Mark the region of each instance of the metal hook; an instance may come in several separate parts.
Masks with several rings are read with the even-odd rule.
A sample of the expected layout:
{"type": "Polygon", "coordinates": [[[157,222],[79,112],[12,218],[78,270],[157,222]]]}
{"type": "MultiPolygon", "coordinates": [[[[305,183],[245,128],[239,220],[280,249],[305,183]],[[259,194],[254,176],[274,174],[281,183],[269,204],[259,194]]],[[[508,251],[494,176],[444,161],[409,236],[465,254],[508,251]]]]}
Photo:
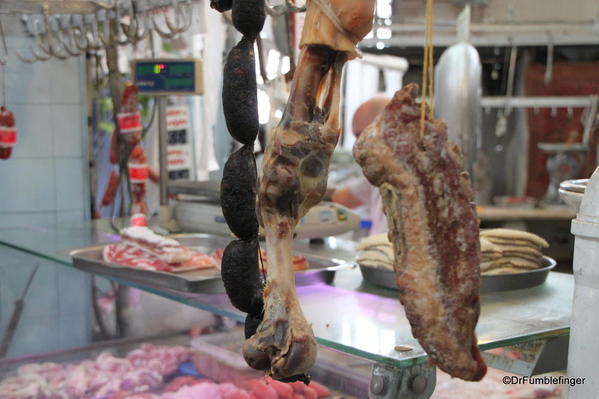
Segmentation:
{"type": "Polygon", "coordinates": [[[62,16],[59,20],[60,21],[59,28],[57,32],[57,37],[62,46],[70,56],[76,57],[80,55],[81,51],[77,45],[75,40],[73,30],[69,29],[71,16],[67,14],[62,16]]]}
{"type": "Polygon", "coordinates": [[[148,17],[147,12],[139,12],[137,8],[136,2],[134,0],[130,0],[131,8],[131,14],[129,18],[129,25],[123,24],[121,22],[121,27],[123,31],[128,38],[131,43],[136,43],[146,38],[150,31],[148,21],[148,17]],[[143,20],[139,17],[140,13],[143,17],[143,20]]]}
{"type": "Polygon", "coordinates": [[[173,22],[167,12],[164,14],[167,27],[170,32],[166,32],[159,27],[155,19],[152,19],[153,26],[156,31],[161,37],[170,39],[183,32],[189,29],[192,20],[191,15],[191,2],[188,0],[184,3],[179,3],[178,0],[172,0],[173,10],[175,14],[177,23],[179,22],[182,14],[184,19],[183,24],[179,26],[173,22]],[[185,6],[184,10],[180,9],[185,6]]]}
{"type": "MultiPolygon", "coordinates": [[[[65,60],[69,58],[69,54],[65,54],[62,50],[66,50],[65,49],[57,38],[55,38],[52,23],[56,21],[50,17],[48,12],[48,8],[45,6],[43,10],[43,17],[44,23],[46,30],[46,35],[48,42],[47,47],[42,47],[43,43],[39,35],[35,38],[38,40],[38,46],[45,52],[50,55],[62,60],[65,60]]],[[[57,31],[59,31],[60,27],[57,22],[57,31]]]]}
{"type": "Polygon", "coordinates": [[[35,43],[30,46],[30,50],[33,56],[33,58],[25,56],[26,55],[21,54],[20,50],[16,50],[16,55],[22,62],[29,63],[33,63],[37,61],[46,61],[50,59],[51,55],[41,49],[34,48],[34,46],[39,46],[40,41],[39,38],[39,27],[38,29],[39,20],[35,18],[32,29],[35,40],[35,43]]]}
{"type": "Polygon", "coordinates": [[[74,40],[74,44],[75,43],[80,52],[86,52],[89,45],[89,41],[85,32],[84,25],[85,24],[82,16],[78,16],[80,19],[80,24],[77,24],[75,20],[75,16],[73,16],[73,23],[71,28],[74,40]]]}
{"type": "Polygon", "coordinates": [[[101,41],[98,28],[97,16],[94,14],[90,14],[91,21],[88,23],[84,23],[83,27],[88,44],[87,46],[87,50],[100,50],[103,46],[102,39],[101,41]],[[88,24],[91,28],[91,30],[87,28],[88,24]],[[90,37],[90,33],[91,35],[91,40],[90,37]]]}

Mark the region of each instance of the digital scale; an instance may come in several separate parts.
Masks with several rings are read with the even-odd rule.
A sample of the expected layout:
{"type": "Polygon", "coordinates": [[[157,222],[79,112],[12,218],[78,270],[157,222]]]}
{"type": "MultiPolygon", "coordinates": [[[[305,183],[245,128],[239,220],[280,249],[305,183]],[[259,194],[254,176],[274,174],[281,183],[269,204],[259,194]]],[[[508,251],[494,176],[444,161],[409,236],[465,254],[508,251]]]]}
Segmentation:
{"type": "Polygon", "coordinates": [[[167,186],[169,181],[168,168],[168,147],[169,137],[167,115],[167,96],[186,96],[203,94],[202,61],[198,59],[143,59],[135,60],[133,65],[134,75],[134,81],[140,94],[155,96],[158,104],[159,156],[160,184],[159,183],[160,200],[159,223],[161,227],[171,231],[177,231],[178,227],[172,217],[172,211],[168,202],[167,186]]]}
{"type": "Polygon", "coordinates": [[[204,93],[202,73],[203,68],[201,59],[141,59],[134,61],[134,79],[140,94],[144,94],[154,96],[176,96],[199,95],[204,93]]]}
{"type": "MultiPolygon", "coordinates": [[[[230,235],[231,233],[226,223],[221,209],[219,197],[220,187],[220,182],[214,181],[200,182],[178,181],[169,183],[169,194],[177,194],[180,198],[175,202],[173,216],[179,226],[183,231],[194,232],[204,232],[221,235],[230,235]]],[[[360,225],[360,217],[349,209],[339,204],[328,202],[322,202],[312,208],[308,212],[299,222],[296,228],[296,238],[322,238],[341,234],[358,229],[360,225]]]]}

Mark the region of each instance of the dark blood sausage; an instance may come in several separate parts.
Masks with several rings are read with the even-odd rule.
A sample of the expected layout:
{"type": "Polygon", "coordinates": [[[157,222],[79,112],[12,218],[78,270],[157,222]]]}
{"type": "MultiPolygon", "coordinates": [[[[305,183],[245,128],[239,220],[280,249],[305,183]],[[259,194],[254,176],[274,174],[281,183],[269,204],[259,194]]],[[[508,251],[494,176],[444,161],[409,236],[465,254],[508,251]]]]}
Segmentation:
{"type": "Polygon", "coordinates": [[[261,323],[262,319],[262,314],[258,315],[248,314],[246,317],[245,324],[245,328],[244,332],[245,334],[245,338],[247,339],[254,335],[256,331],[258,326],[261,323]]]}
{"type": "Polygon", "coordinates": [[[222,96],[223,109],[228,130],[233,138],[246,145],[253,144],[258,132],[259,126],[257,103],[257,91],[253,45],[253,42],[243,37],[238,44],[230,50],[224,69],[223,90],[222,96]]]}
{"type": "MultiPolygon", "coordinates": [[[[258,222],[256,212],[257,173],[255,159],[253,153],[253,145],[258,133],[259,127],[256,75],[254,49],[254,40],[262,29],[265,19],[264,0],[210,0],[210,6],[221,12],[232,9],[233,24],[244,36],[228,54],[223,73],[223,91],[222,96],[224,116],[230,135],[245,146],[232,154],[225,165],[221,185],[221,204],[224,217],[231,230],[240,240],[232,241],[224,250],[221,267],[222,277],[227,294],[234,306],[248,314],[245,321],[245,335],[246,339],[255,334],[263,316],[263,281],[259,271],[258,256],[258,222]]],[[[262,353],[251,353],[245,359],[252,368],[263,370],[270,368],[269,357],[262,353]]]]}
{"type": "Polygon", "coordinates": [[[223,215],[232,232],[239,238],[244,240],[256,238],[258,234],[258,224],[255,207],[256,205],[256,189],[257,179],[255,159],[252,146],[246,145],[231,155],[226,163],[224,167],[223,175],[220,192],[223,215]]]}
{"type": "Polygon", "coordinates": [[[258,261],[258,254],[259,248],[257,239],[250,240],[233,240],[224,250],[221,268],[222,278],[226,292],[232,303],[235,307],[244,312],[252,314],[261,314],[263,309],[263,299],[262,295],[263,283],[259,270],[258,261]]]}
{"type": "Polygon", "coordinates": [[[264,0],[233,0],[232,9],[232,18],[234,27],[245,36],[251,39],[255,39],[263,27],[265,20],[264,0]]]}
{"type": "Polygon", "coordinates": [[[211,0],[210,3],[210,7],[220,12],[231,10],[232,6],[232,0],[211,0]]]}

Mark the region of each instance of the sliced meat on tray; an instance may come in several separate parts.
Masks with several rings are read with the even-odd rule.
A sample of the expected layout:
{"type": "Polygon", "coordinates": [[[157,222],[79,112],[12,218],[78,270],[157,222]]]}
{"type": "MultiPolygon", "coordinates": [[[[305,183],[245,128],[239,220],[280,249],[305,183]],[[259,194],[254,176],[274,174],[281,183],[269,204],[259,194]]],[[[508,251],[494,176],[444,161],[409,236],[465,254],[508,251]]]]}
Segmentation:
{"type": "Polygon", "coordinates": [[[177,241],[157,234],[148,228],[140,226],[134,226],[121,230],[122,242],[106,246],[103,251],[103,257],[106,262],[148,270],[171,272],[180,272],[198,269],[214,268],[218,266],[217,261],[211,256],[184,246],[177,241]]]}

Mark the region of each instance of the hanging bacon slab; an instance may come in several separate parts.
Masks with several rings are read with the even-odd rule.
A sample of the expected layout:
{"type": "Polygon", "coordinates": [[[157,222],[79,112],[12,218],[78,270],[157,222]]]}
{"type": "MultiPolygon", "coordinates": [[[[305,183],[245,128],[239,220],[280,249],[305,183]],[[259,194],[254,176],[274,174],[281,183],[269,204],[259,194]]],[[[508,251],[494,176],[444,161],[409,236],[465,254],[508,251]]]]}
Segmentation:
{"type": "Polygon", "coordinates": [[[411,84],[398,92],[379,118],[361,134],[354,147],[354,155],[368,180],[380,189],[389,226],[389,237],[395,252],[395,269],[401,300],[414,335],[435,365],[451,375],[465,380],[478,381],[486,374],[486,366],[480,355],[474,330],[479,316],[480,255],[479,223],[473,202],[473,194],[468,175],[464,170],[462,154],[458,147],[448,143],[445,123],[426,117],[424,135],[420,135],[420,104],[415,101],[418,91],[417,85],[411,84]]]}

